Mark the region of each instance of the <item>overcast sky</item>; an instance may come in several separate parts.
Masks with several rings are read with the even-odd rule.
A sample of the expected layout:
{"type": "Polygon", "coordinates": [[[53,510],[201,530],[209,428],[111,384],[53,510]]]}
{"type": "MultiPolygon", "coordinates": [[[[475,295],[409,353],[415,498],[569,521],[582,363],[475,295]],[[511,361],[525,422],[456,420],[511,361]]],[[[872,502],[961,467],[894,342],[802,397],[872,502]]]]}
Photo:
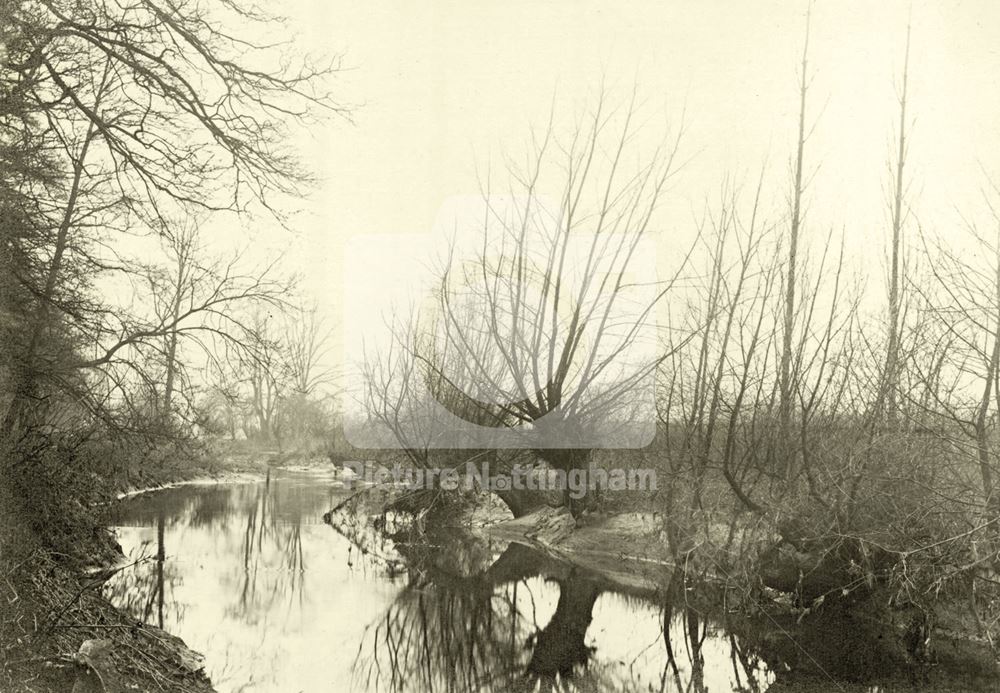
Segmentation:
{"type": "MultiPolygon", "coordinates": [[[[543,125],[555,94],[558,128],[588,106],[603,82],[624,95],[637,83],[649,112],[687,121],[683,151],[692,159],[672,190],[664,225],[681,235],[727,174],[753,179],[766,161],[774,212],[781,213],[796,135],[797,83],[807,4],[804,0],[611,2],[527,1],[348,2],[300,0],[287,8],[304,49],[344,53],[347,70],[335,84],[344,101],[359,104],[353,125],[334,123],[306,139],[305,150],[325,178],[291,244],[290,258],[305,271],[307,288],[335,315],[341,299],[358,300],[403,271],[389,258],[368,287],[359,286],[340,297],[343,249],[350,238],[368,234],[427,234],[448,197],[477,192],[476,170],[503,152],[522,153],[531,125],[543,125]]],[[[816,127],[806,153],[807,170],[818,170],[808,193],[807,236],[843,230],[857,267],[879,283],[886,228],[887,165],[898,122],[898,94],[907,20],[912,8],[910,159],[914,214],[925,227],[949,234],[959,206],[971,216],[982,210],[972,204],[984,182],[981,168],[1000,173],[1000,4],[986,0],[906,1],[818,0],[813,9],[809,119],[816,127]]]]}

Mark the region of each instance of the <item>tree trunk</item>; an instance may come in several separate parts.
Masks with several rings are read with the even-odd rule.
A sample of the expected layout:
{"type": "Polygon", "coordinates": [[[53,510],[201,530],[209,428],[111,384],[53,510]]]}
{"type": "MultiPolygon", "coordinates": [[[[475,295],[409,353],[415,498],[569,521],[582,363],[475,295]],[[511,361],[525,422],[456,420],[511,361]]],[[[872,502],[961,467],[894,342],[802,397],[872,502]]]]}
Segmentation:
{"type": "Polygon", "coordinates": [[[892,212],[892,235],[890,253],[888,340],[884,380],[881,394],[884,398],[886,421],[891,428],[895,428],[898,422],[899,355],[901,307],[901,239],[903,219],[904,175],[906,156],[906,131],[908,68],[910,41],[910,27],[908,26],[904,61],[902,91],[900,101],[900,113],[898,147],[895,175],[895,184],[892,212]]]}
{"type": "Polygon", "coordinates": [[[791,479],[797,471],[796,457],[791,434],[791,416],[794,384],[792,370],[793,335],[796,310],[798,247],[802,216],[804,148],[807,136],[805,131],[808,84],[807,76],[810,23],[811,14],[807,14],[806,31],[801,64],[800,102],[791,217],[788,248],[786,285],[784,301],[783,340],[780,360],[779,403],[779,448],[784,464],[786,478],[791,479]]]}
{"type": "Polygon", "coordinates": [[[178,339],[177,324],[180,319],[181,305],[183,297],[183,290],[188,259],[187,254],[189,250],[188,240],[183,239],[178,246],[177,255],[177,276],[174,297],[171,314],[171,319],[174,326],[170,333],[168,340],[166,360],[166,374],[164,392],[164,405],[163,414],[165,422],[169,423],[170,420],[176,368],[176,354],[178,339]]]}

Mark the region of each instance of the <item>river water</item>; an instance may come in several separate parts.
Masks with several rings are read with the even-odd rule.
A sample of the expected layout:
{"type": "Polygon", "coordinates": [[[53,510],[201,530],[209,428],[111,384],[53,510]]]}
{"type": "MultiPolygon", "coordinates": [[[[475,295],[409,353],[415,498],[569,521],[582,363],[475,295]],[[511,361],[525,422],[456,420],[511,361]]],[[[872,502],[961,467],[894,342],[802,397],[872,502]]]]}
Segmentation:
{"type": "Polygon", "coordinates": [[[852,686],[831,680],[802,685],[784,683],[735,636],[701,618],[694,609],[666,608],[654,597],[608,586],[521,545],[460,537],[411,546],[390,545],[375,538],[351,542],[321,517],[348,495],[333,472],[281,472],[267,481],[183,486],[143,494],[123,501],[117,509],[117,536],[133,566],[117,573],[105,587],[110,598],[138,618],[182,637],[191,648],[205,656],[205,669],[220,693],[362,691],[693,691],[697,692],[890,690],[852,686]]]}

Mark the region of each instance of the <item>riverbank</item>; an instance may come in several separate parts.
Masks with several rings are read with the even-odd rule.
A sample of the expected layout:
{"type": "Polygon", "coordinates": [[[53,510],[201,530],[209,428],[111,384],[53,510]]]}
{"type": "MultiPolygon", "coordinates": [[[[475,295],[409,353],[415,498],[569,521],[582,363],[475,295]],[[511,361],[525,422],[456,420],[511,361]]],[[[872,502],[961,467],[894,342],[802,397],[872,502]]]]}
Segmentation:
{"type": "Polygon", "coordinates": [[[208,693],[215,690],[202,668],[200,655],[190,650],[182,639],[129,616],[102,596],[102,585],[115,573],[127,567],[113,534],[106,529],[109,503],[129,496],[178,485],[226,483],[264,479],[273,469],[312,468],[331,465],[327,458],[272,451],[223,449],[146,465],[133,465],[112,479],[110,499],[95,506],[72,500],[70,510],[60,518],[57,531],[46,518],[33,515],[32,485],[21,488],[9,477],[0,487],[0,650],[0,690],[9,693],[87,691],[178,691],[182,693],[208,693]]]}
{"type": "Polygon", "coordinates": [[[850,592],[841,589],[817,599],[801,601],[795,594],[755,585],[750,596],[737,594],[748,587],[729,573],[731,566],[718,547],[694,547],[679,559],[671,553],[660,513],[618,513],[588,516],[575,521],[566,510],[547,508],[524,517],[500,520],[484,528],[489,536],[530,546],[627,594],[666,595],[676,587],[675,577],[682,574],[686,598],[731,626],[779,676],[774,690],[809,691],[808,681],[823,679],[873,685],[918,683],[929,691],[992,690],[1000,678],[1000,666],[990,642],[979,634],[979,628],[966,605],[952,599],[940,599],[929,614],[897,600],[887,599],[877,586],[850,592]]]}
{"type": "Polygon", "coordinates": [[[67,567],[50,552],[38,549],[5,573],[2,587],[4,603],[0,608],[0,627],[3,645],[0,689],[9,693],[85,691],[176,691],[180,693],[210,693],[215,690],[203,670],[200,656],[190,650],[180,638],[128,617],[100,594],[104,576],[96,579],[87,578],[67,567]]]}
{"type": "Polygon", "coordinates": [[[196,655],[178,638],[127,617],[101,594],[102,585],[114,569],[96,575],[85,570],[87,563],[99,563],[108,566],[122,562],[111,533],[99,525],[81,520],[94,515],[76,514],[59,530],[59,548],[37,531],[25,505],[31,499],[13,492],[8,476],[0,487],[0,688],[7,693],[110,691],[178,691],[182,693],[208,693],[214,689],[202,671],[196,655]]]}
{"type": "Polygon", "coordinates": [[[331,462],[327,456],[301,452],[260,449],[234,443],[217,442],[206,449],[190,455],[172,457],[154,465],[139,465],[117,476],[114,485],[115,497],[119,499],[155,490],[186,484],[217,483],[235,482],[265,477],[269,469],[317,468],[330,466],[331,462]]]}
{"type": "MultiPolygon", "coordinates": [[[[678,598],[737,634],[777,675],[774,690],[807,691],[815,679],[856,686],[918,683],[927,690],[992,690],[1000,674],[993,651],[964,604],[942,594],[928,611],[897,598],[878,584],[859,583],[849,590],[839,588],[817,598],[768,587],[761,581],[779,534],[748,513],[741,523],[702,522],[699,542],[690,542],[680,554],[671,550],[667,515],[657,512],[587,512],[575,519],[563,508],[547,506],[516,519],[488,494],[475,494],[464,503],[452,502],[444,508],[418,512],[409,523],[399,517],[400,507],[413,502],[412,495],[389,488],[375,488],[325,518],[352,538],[377,547],[380,542],[369,533],[383,533],[406,547],[440,543],[440,532],[467,532],[493,546],[511,542],[530,548],[563,568],[553,573],[593,581],[614,592],[668,604],[678,598]]],[[[485,572],[498,573],[496,566],[485,572]]]]}

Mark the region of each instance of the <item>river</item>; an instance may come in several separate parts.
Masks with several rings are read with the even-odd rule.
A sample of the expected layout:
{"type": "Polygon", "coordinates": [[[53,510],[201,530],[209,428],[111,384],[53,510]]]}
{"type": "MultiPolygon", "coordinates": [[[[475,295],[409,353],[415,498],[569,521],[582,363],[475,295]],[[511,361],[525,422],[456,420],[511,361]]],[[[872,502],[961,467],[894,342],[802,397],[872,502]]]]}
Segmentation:
{"type": "Polygon", "coordinates": [[[321,519],[348,494],[332,471],[283,471],[265,481],[180,486],[143,494],[122,501],[117,509],[116,532],[131,565],[114,576],[104,588],[110,598],[137,618],[182,637],[191,648],[205,656],[205,669],[220,693],[362,691],[523,691],[543,690],[618,691],[883,691],[889,688],[853,687],[832,679],[804,686],[775,682],[775,673],[735,636],[688,608],[666,607],[650,596],[611,588],[523,545],[460,537],[414,546],[394,546],[375,538],[357,545],[321,519]]]}

